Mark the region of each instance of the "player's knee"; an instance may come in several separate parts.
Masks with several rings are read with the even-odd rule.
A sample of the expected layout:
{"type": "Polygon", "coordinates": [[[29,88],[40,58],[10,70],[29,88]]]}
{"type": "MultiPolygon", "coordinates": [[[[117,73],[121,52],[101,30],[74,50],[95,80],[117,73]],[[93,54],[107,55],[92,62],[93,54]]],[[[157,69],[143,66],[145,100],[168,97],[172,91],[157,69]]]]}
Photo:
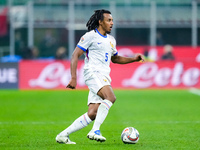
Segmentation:
{"type": "Polygon", "coordinates": [[[90,110],[88,111],[88,115],[91,120],[95,120],[97,112],[98,111],[90,110]]]}
{"type": "Polygon", "coordinates": [[[116,96],[113,96],[107,99],[112,102],[114,105],[114,103],[116,100],[116,96]]]}

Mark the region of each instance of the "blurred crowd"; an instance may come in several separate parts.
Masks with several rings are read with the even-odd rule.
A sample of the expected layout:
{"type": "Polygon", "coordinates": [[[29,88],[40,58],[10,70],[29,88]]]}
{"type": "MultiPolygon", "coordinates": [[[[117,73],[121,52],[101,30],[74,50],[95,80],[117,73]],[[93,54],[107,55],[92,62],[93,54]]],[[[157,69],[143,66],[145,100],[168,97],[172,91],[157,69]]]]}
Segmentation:
{"type": "Polygon", "coordinates": [[[20,57],[23,59],[55,59],[62,60],[67,58],[67,48],[64,46],[59,45],[56,39],[53,35],[51,31],[52,30],[46,30],[44,37],[42,38],[40,44],[39,42],[38,46],[28,47],[25,43],[21,36],[20,32],[17,32],[15,35],[15,55],[20,57]]]}
{"type": "MultiPolygon", "coordinates": [[[[12,62],[15,58],[17,60],[22,59],[47,59],[64,60],[68,58],[68,55],[67,46],[63,44],[64,45],[59,44],[58,40],[57,39],[52,32],[52,30],[48,29],[47,29],[42,36],[37,44],[37,46],[29,47],[25,45],[27,45],[22,36],[20,32],[16,32],[15,35],[15,56],[17,57],[13,58],[14,57],[11,58],[7,56],[5,57],[5,61],[9,61],[10,58],[12,62]]],[[[163,46],[163,54],[158,58],[156,50],[152,49],[145,48],[143,53],[146,58],[147,61],[167,60],[175,60],[175,58],[173,54],[173,46],[168,44],[165,44],[164,40],[163,40],[161,32],[157,32],[156,37],[156,45],[159,46],[163,46]]]]}

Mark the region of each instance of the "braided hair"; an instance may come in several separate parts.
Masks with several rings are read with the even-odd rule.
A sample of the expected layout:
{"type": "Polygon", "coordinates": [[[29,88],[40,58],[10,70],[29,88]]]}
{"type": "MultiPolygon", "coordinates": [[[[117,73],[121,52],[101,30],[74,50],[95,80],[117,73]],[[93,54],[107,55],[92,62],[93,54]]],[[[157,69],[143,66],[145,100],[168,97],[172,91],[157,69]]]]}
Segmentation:
{"type": "Polygon", "coordinates": [[[99,20],[103,21],[104,17],[103,14],[106,13],[111,14],[111,12],[107,10],[102,9],[101,10],[97,10],[93,11],[95,12],[90,18],[86,25],[86,26],[88,29],[88,31],[94,30],[99,27],[99,20]]]}

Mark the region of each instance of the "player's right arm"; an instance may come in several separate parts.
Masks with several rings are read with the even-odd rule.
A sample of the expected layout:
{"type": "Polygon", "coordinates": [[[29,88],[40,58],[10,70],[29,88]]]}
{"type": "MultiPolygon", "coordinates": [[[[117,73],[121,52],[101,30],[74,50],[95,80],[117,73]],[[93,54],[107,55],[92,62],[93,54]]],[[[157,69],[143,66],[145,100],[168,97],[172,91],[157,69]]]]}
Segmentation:
{"type": "Polygon", "coordinates": [[[75,89],[77,84],[77,75],[76,73],[78,61],[79,57],[84,53],[84,51],[78,47],[76,47],[72,55],[70,67],[71,73],[71,79],[68,85],[67,84],[67,88],[75,89]]]}

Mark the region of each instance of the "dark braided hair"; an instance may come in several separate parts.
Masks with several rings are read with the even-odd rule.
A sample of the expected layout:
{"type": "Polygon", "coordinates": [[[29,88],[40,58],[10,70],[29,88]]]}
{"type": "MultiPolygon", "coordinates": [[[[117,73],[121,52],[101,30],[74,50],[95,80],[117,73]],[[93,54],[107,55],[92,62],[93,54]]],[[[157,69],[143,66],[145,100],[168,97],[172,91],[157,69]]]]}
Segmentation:
{"type": "Polygon", "coordinates": [[[107,10],[101,9],[102,10],[97,10],[93,11],[95,12],[90,18],[86,25],[86,27],[88,28],[88,32],[89,31],[96,29],[99,25],[99,20],[103,21],[104,17],[103,14],[106,13],[111,14],[111,12],[107,10]]]}

